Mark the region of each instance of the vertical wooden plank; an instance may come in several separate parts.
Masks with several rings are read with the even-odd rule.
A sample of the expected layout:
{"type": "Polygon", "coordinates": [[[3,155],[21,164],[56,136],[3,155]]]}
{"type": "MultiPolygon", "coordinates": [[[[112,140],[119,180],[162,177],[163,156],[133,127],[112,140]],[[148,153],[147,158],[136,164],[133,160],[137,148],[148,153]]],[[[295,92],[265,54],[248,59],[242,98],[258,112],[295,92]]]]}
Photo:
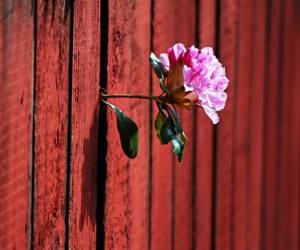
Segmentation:
{"type": "Polygon", "coordinates": [[[254,6],[253,1],[244,1],[242,0],[238,2],[238,17],[237,37],[239,46],[235,52],[237,56],[236,69],[236,78],[234,83],[234,90],[237,94],[233,96],[235,104],[234,105],[233,112],[234,126],[232,147],[234,152],[233,159],[233,167],[232,171],[234,184],[233,185],[233,217],[233,248],[238,249],[246,249],[248,243],[247,238],[248,230],[247,225],[248,221],[248,217],[251,217],[251,211],[248,210],[248,189],[249,181],[248,177],[251,167],[249,161],[250,137],[251,124],[250,117],[250,95],[252,88],[253,71],[252,68],[253,51],[254,47],[253,43],[254,33],[253,27],[254,19],[253,21],[254,6]]]}
{"type": "Polygon", "coordinates": [[[249,162],[247,172],[247,229],[246,233],[247,237],[247,249],[260,249],[261,237],[261,225],[262,193],[261,195],[262,185],[263,155],[264,150],[263,145],[264,138],[263,137],[264,107],[264,102],[265,66],[266,61],[265,57],[266,19],[266,0],[257,0],[251,2],[253,6],[252,16],[253,14],[252,35],[253,47],[252,51],[259,51],[260,53],[256,54],[252,53],[251,66],[251,73],[250,78],[252,82],[248,89],[249,93],[249,101],[250,105],[249,114],[249,134],[250,138],[249,153],[249,162]]]}
{"type": "MultiPolygon", "coordinates": [[[[108,110],[108,131],[107,138],[108,142],[107,157],[107,173],[105,219],[105,247],[108,249],[146,249],[148,244],[148,237],[147,233],[148,227],[148,168],[149,146],[148,142],[149,138],[149,101],[129,99],[109,100],[115,104],[135,120],[139,128],[139,150],[138,157],[134,160],[129,160],[122,151],[117,130],[115,114],[110,110],[108,110]]],[[[108,93],[113,94],[119,93],[140,94],[149,95],[149,63],[148,59],[150,50],[150,27],[149,23],[150,15],[150,1],[125,1],[115,0],[109,2],[109,24],[108,59],[108,93]]]]}
{"type": "Polygon", "coordinates": [[[282,2],[281,8],[283,9],[284,17],[282,34],[284,35],[283,48],[283,60],[281,63],[282,76],[281,99],[280,98],[282,108],[280,134],[281,141],[279,149],[281,153],[279,169],[280,176],[279,197],[279,202],[278,227],[277,234],[278,242],[277,249],[299,249],[299,228],[296,222],[300,221],[299,220],[299,154],[298,145],[299,137],[299,122],[297,109],[299,106],[299,82],[296,81],[295,73],[298,69],[297,61],[300,59],[296,57],[296,50],[292,49],[300,45],[297,40],[297,35],[299,32],[299,26],[296,22],[298,14],[297,9],[294,9],[294,5],[292,0],[282,2]]]}
{"type": "MultiPolygon", "coordinates": [[[[152,249],[171,249],[172,243],[172,234],[171,230],[172,224],[172,189],[173,163],[172,150],[170,146],[163,146],[162,147],[154,131],[152,141],[152,162],[151,185],[151,240],[150,244],[152,249]]],[[[154,4],[153,9],[154,14],[152,22],[153,30],[152,38],[153,46],[153,50],[157,56],[162,52],[166,52],[167,48],[173,45],[174,41],[173,33],[171,29],[174,25],[175,20],[173,15],[174,11],[174,4],[167,1],[156,1],[152,0],[154,4]],[[161,10],[166,10],[167,8],[169,13],[168,18],[168,22],[165,22],[165,12],[161,10]]],[[[153,73],[152,89],[154,95],[159,95],[161,91],[156,75],[153,73]]],[[[155,120],[158,110],[155,104],[153,104],[153,121],[155,120]]]]}
{"type": "MultiPolygon", "coordinates": [[[[149,231],[149,157],[151,157],[149,149],[149,130],[154,128],[149,126],[150,113],[149,110],[149,102],[144,100],[131,100],[129,105],[128,114],[139,124],[139,154],[136,160],[130,162],[130,166],[128,170],[129,181],[128,186],[129,190],[128,219],[129,249],[148,249],[149,231]]],[[[149,95],[150,87],[149,57],[150,53],[150,0],[138,0],[131,4],[131,13],[132,17],[129,40],[130,40],[127,50],[132,54],[130,64],[130,73],[128,85],[128,93],[136,93],[149,95]]]]}
{"type": "MultiPolygon", "coordinates": [[[[188,137],[188,142],[183,161],[181,164],[176,163],[172,174],[172,164],[171,147],[161,147],[156,137],[153,140],[153,147],[152,198],[152,241],[151,245],[153,249],[167,249],[173,247],[176,249],[187,249],[191,248],[192,242],[192,178],[193,144],[193,112],[184,110],[179,111],[185,133],[188,137]],[[173,218],[169,217],[173,214],[173,218]],[[172,184],[172,177],[174,182],[172,184]]],[[[187,48],[195,43],[195,3],[188,4],[183,1],[154,1],[154,29],[153,38],[154,50],[156,54],[166,52],[168,48],[179,42],[184,43],[187,48]],[[165,21],[165,10],[168,9],[168,22],[165,21]]],[[[158,82],[154,76],[153,88],[155,94],[160,93],[158,82]]],[[[154,107],[154,116],[158,112],[154,107]]],[[[177,162],[177,158],[172,160],[177,162]]]]}
{"type": "Polygon", "coordinates": [[[97,141],[98,137],[98,122],[99,108],[98,95],[99,91],[100,61],[100,1],[97,0],[88,2],[77,0],[74,4],[73,43],[73,60],[72,93],[72,120],[71,165],[69,226],[70,234],[69,245],[71,249],[96,249],[96,215],[97,193],[97,167],[98,145],[97,141]]]}
{"type": "Polygon", "coordinates": [[[220,250],[229,250],[233,249],[233,223],[232,219],[233,211],[233,160],[233,138],[232,138],[234,130],[233,119],[236,78],[235,73],[236,69],[237,33],[237,0],[221,0],[219,8],[220,8],[220,16],[219,51],[220,60],[226,68],[226,73],[230,82],[227,93],[228,95],[228,100],[224,111],[220,114],[221,118],[217,128],[217,145],[216,160],[217,166],[216,183],[217,187],[216,194],[216,217],[214,233],[214,248],[220,250]]]}
{"type": "MultiPolygon", "coordinates": [[[[174,184],[175,190],[173,190],[174,194],[174,201],[173,205],[174,217],[174,249],[182,250],[183,249],[191,249],[193,244],[193,231],[192,222],[194,218],[192,213],[193,199],[193,167],[194,151],[193,147],[194,143],[194,127],[193,123],[194,119],[194,111],[182,110],[178,109],[182,123],[183,129],[188,139],[188,141],[185,149],[183,161],[180,164],[175,158],[174,177],[175,175],[174,184]]],[[[187,48],[195,44],[195,28],[196,22],[195,13],[196,3],[192,2],[188,4],[183,0],[174,1],[175,9],[174,8],[175,24],[174,29],[175,41],[182,42],[187,48]],[[178,19],[179,15],[182,18],[178,19]],[[186,13],[183,16],[182,13],[186,13]]]]}
{"type": "MultiPolygon", "coordinates": [[[[207,250],[211,250],[212,214],[212,183],[213,137],[213,126],[211,121],[203,111],[204,110],[197,109],[196,115],[197,123],[197,130],[196,147],[195,151],[196,155],[195,172],[196,170],[195,197],[195,245],[196,249],[207,250]]],[[[201,0],[199,6],[199,16],[197,21],[199,26],[199,34],[196,34],[200,42],[200,48],[205,47],[215,47],[216,7],[216,1],[206,0],[201,0]]]]}
{"type": "MultiPolygon", "coordinates": [[[[128,248],[128,226],[127,222],[128,192],[128,168],[130,163],[122,151],[116,126],[115,114],[108,108],[108,112],[107,151],[107,176],[106,185],[105,218],[105,249],[124,249],[128,248]]],[[[125,19],[130,20],[129,13],[129,9],[124,7],[130,3],[128,1],[123,2],[115,0],[109,1],[108,40],[108,76],[107,89],[109,94],[123,93],[127,93],[129,77],[128,69],[129,61],[129,52],[126,47],[126,43],[128,38],[128,23],[125,19]]],[[[115,102],[110,100],[125,112],[128,111],[128,101],[124,99],[115,102]]]]}
{"type": "Polygon", "coordinates": [[[279,126],[278,122],[279,112],[279,108],[280,102],[278,101],[279,91],[278,87],[281,83],[279,77],[281,70],[279,54],[279,42],[282,38],[280,31],[280,0],[276,0],[272,1],[268,1],[268,23],[266,43],[266,57],[269,58],[267,66],[266,64],[266,90],[264,94],[265,102],[264,140],[265,138],[264,149],[263,187],[263,196],[262,203],[263,201],[262,220],[262,242],[261,249],[275,249],[276,242],[275,238],[276,222],[276,194],[277,187],[276,178],[279,173],[277,173],[278,160],[278,154],[277,149],[279,146],[279,139],[278,132],[279,126]]]}
{"type": "Polygon", "coordinates": [[[68,102],[68,81],[69,47],[69,10],[64,8],[64,0],[51,2],[45,1],[38,1],[37,12],[37,39],[36,70],[36,84],[35,89],[36,93],[35,114],[35,175],[34,234],[34,248],[48,248],[63,248],[65,244],[65,198],[67,158],[67,136],[68,102]]]}
{"type": "MultiPolygon", "coordinates": [[[[295,34],[294,40],[295,48],[295,60],[295,65],[294,67],[298,69],[300,68],[300,45],[299,47],[300,41],[300,32],[298,24],[300,23],[300,17],[298,14],[300,10],[300,2],[295,0],[294,0],[293,5],[293,10],[294,30],[293,34],[295,34]]],[[[299,153],[297,159],[296,166],[298,166],[298,172],[299,170],[300,162],[300,109],[300,103],[299,98],[296,98],[297,102],[298,101],[297,105],[298,124],[296,127],[298,127],[297,133],[299,133],[294,137],[299,139],[295,147],[295,151],[299,153]]],[[[298,224],[298,235],[300,231],[300,173],[299,171],[298,173],[298,224]]],[[[298,83],[300,82],[300,75],[296,73],[294,81],[298,83]]],[[[299,93],[300,89],[299,84],[297,84],[297,88],[296,92],[299,93]]],[[[300,237],[298,237],[298,249],[300,246],[300,237]]]]}
{"type": "Polygon", "coordinates": [[[20,249],[27,248],[29,244],[30,222],[29,178],[31,147],[31,123],[33,71],[33,16],[31,11],[32,6],[30,1],[1,1],[0,4],[0,106],[0,164],[1,168],[0,179],[0,243],[1,249],[20,249]]]}
{"type": "MultiPolygon", "coordinates": [[[[300,10],[300,2],[295,0],[294,0],[293,5],[293,16],[294,30],[293,34],[295,35],[294,39],[295,49],[295,68],[298,69],[300,68],[300,45],[299,47],[300,41],[300,32],[298,24],[300,23],[300,17],[298,14],[300,10]]],[[[295,162],[298,167],[298,224],[298,235],[300,232],[300,174],[299,170],[300,162],[300,113],[300,102],[299,98],[296,98],[297,102],[297,108],[298,122],[299,123],[295,126],[298,127],[297,133],[299,133],[294,137],[299,139],[297,140],[294,151],[298,152],[297,162],[295,162]]],[[[300,75],[296,73],[295,78],[295,82],[299,83],[300,81],[300,75]]],[[[297,88],[296,92],[298,93],[300,92],[300,88],[299,84],[297,84],[297,88]]],[[[298,237],[298,249],[300,246],[300,237],[298,237]]]]}

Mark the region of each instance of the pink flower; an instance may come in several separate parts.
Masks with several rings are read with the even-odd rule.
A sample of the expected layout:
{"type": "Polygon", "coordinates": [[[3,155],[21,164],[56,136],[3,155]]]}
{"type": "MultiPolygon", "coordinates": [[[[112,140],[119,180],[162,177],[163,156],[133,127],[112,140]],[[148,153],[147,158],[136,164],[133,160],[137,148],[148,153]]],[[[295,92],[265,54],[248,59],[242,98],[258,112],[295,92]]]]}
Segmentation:
{"type": "Polygon", "coordinates": [[[170,90],[171,94],[170,100],[179,106],[184,108],[188,108],[196,104],[202,107],[214,124],[218,123],[219,119],[217,112],[223,109],[225,105],[227,97],[227,94],[224,92],[228,85],[229,81],[225,74],[225,69],[213,53],[213,49],[209,47],[204,47],[201,51],[193,46],[188,49],[185,48],[183,44],[179,43],[168,49],[168,54],[164,53],[160,55],[159,59],[168,73],[166,79],[166,87],[170,90]]]}

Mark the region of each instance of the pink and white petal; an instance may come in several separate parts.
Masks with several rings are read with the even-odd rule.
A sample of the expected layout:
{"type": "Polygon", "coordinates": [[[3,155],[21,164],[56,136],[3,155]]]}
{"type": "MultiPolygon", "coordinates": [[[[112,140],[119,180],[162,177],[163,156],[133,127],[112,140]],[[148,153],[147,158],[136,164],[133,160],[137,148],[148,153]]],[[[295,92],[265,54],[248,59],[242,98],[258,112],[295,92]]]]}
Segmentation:
{"type": "Polygon", "coordinates": [[[189,83],[192,81],[193,76],[193,72],[192,68],[189,67],[185,65],[183,67],[183,76],[184,82],[188,84],[189,83]]]}
{"type": "Polygon", "coordinates": [[[213,48],[211,47],[205,47],[201,49],[201,53],[212,56],[214,55],[213,50],[213,48]]]}
{"type": "Polygon", "coordinates": [[[196,92],[198,96],[198,101],[199,99],[198,104],[199,106],[203,106],[204,105],[208,106],[207,97],[205,94],[206,93],[201,92],[197,92],[196,90],[196,92]]]}
{"type": "Polygon", "coordinates": [[[178,61],[182,59],[186,50],[185,46],[181,43],[177,43],[172,47],[168,49],[168,57],[171,65],[178,63],[178,61]]]}
{"type": "Polygon", "coordinates": [[[227,94],[224,92],[207,91],[206,93],[207,95],[209,106],[214,109],[218,111],[224,109],[226,102],[227,98],[227,94]]]}
{"type": "Polygon", "coordinates": [[[205,112],[211,120],[214,123],[212,124],[217,124],[219,121],[219,117],[215,110],[205,105],[202,105],[203,108],[205,112]]]}
{"type": "Polygon", "coordinates": [[[169,57],[168,59],[168,54],[166,53],[162,53],[161,55],[160,53],[159,59],[160,61],[163,65],[165,70],[168,71],[169,71],[170,66],[169,57]]]}
{"type": "Polygon", "coordinates": [[[227,77],[223,76],[224,77],[219,77],[213,80],[212,82],[213,82],[212,86],[213,90],[218,91],[224,91],[228,86],[229,81],[227,77]]]}
{"type": "Polygon", "coordinates": [[[190,67],[192,67],[195,62],[197,62],[197,57],[199,52],[199,48],[198,50],[194,45],[187,49],[187,50],[184,56],[183,60],[184,64],[190,67]]]}
{"type": "Polygon", "coordinates": [[[188,50],[187,52],[189,53],[192,58],[194,58],[198,55],[199,51],[198,47],[197,49],[193,44],[188,50]]]}

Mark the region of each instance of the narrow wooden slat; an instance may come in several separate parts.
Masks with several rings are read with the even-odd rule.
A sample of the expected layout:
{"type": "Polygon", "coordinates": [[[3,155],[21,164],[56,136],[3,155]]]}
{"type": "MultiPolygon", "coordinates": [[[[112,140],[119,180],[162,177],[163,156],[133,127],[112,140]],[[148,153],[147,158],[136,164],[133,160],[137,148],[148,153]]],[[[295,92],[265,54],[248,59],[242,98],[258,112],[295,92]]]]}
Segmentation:
{"type": "MultiPolygon", "coordinates": [[[[191,249],[193,242],[193,229],[192,225],[193,215],[192,211],[193,201],[193,169],[194,151],[193,153],[194,135],[194,127],[193,123],[194,119],[194,112],[189,110],[179,110],[178,108],[183,129],[188,139],[185,150],[183,160],[180,164],[176,158],[174,170],[175,183],[174,184],[175,190],[173,190],[174,194],[174,201],[173,205],[174,217],[174,249],[182,250],[185,249],[191,249]]],[[[196,23],[195,12],[195,1],[188,4],[183,0],[174,1],[175,9],[174,7],[175,25],[173,32],[175,36],[175,41],[184,43],[187,48],[195,44],[195,27],[196,23]]]]}
{"type": "Polygon", "coordinates": [[[0,164],[1,168],[0,179],[0,249],[23,249],[29,247],[30,221],[30,201],[29,178],[31,150],[31,138],[32,92],[33,76],[32,78],[33,64],[32,60],[33,54],[33,16],[31,10],[32,7],[30,1],[1,1],[0,4],[0,111],[0,164]]]}
{"type": "MultiPolygon", "coordinates": [[[[293,35],[295,40],[294,43],[295,49],[294,53],[295,61],[294,69],[299,69],[300,67],[300,32],[298,26],[300,22],[300,17],[298,14],[300,9],[300,5],[299,1],[294,1],[293,6],[293,19],[294,27],[293,25],[294,30],[293,35]]],[[[298,224],[298,235],[300,231],[300,173],[298,173],[298,224]]],[[[299,98],[296,98],[297,102],[297,113],[298,118],[296,122],[298,121],[296,127],[298,127],[297,135],[295,135],[295,138],[300,138],[300,102],[299,98]]],[[[295,150],[298,154],[296,165],[296,166],[300,167],[300,139],[298,139],[298,141],[295,146],[295,150]]],[[[294,81],[298,83],[299,83],[300,81],[300,74],[294,74],[295,78],[294,81]]],[[[297,84],[296,94],[300,92],[300,88],[299,84],[297,84]]],[[[300,245],[300,237],[298,237],[298,249],[300,245]]],[[[298,170],[299,172],[299,167],[298,170]]]]}
{"type": "MultiPolygon", "coordinates": [[[[192,243],[192,186],[193,132],[193,113],[190,111],[180,111],[180,115],[183,122],[183,128],[189,139],[182,164],[175,164],[174,170],[172,170],[172,161],[177,161],[177,159],[172,159],[171,152],[172,149],[168,146],[160,146],[158,140],[155,135],[153,140],[152,193],[152,232],[151,230],[152,239],[151,243],[152,249],[168,249],[173,246],[176,249],[189,249],[192,243]]],[[[195,3],[187,4],[181,1],[154,1],[154,30],[153,36],[154,50],[157,54],[168,51],[166,50],[178,42],[184,43],[187,46],[194,44],[195,33],[195,3]],[[165,10],[168,10],[168,21],[166,22],[165,10]],[[185,16],[180,14],[185,12],[185,16]]],[[[155,95],[161,92],[155,75],[154,77],[153,87],[155,95]]],[[[154,107],[154,118],[158,110],[154,107]]]]}
{"type": "Polygon", "coordinates": [[[233,138],[232,138],[234,130],[233,120],[236,79],[235,74],[236,67],[237,35],[237,22],[239,21],[237,18],[237,0],[221,0],[219,8],[220,8],[220,13],[219,56],[221,61],[226,68],[226,73],[230,81],[227,93],[228,93],[228,100],[225,109],[221,114],[221,119],[217,129],[217,145],[216,160],[217,166],[216,183],[217,187],[215,200],[216,198],[216,217],[214,233],[214,239],[215,249],[220,250],[229,250],[233,249],[233,173],[233,167],[232,169],[233,161],[233,148],[233,138]]]}
{"type": "MultiPolygon", "coordinates": [[[[149,112],[149,102],[144,100],[131,100],[129,105],[128,114],[139,124],[139,150],[138,157],[134,160],[130,162],[130,166],[128,170],[129,181],[128,185],[129,189],[128,219],[129,249],[148,249],[149,231],[149,158],[151,157],[149,149],[149,130],[154,128],[149,126],[150,113],[149,112]]],[[[130,34],[128,38],[130,39],[129,47],[125,47],[132,56],[130,61],[129,70],[130,74],[127,89],[127,93],[137,93],[146,95],[150,95],[150,78],[149,65],[150,43],[150,0],[138,0],[131,4],[130,16],[132,18],[130,26],[130,34]]]]}
{"type": "MultiPolygon", "coordinates": [[[[177,158],[174,170],[175,181],[174,200],[174,249],[190,249],[194,243],[193,234],[194,234],[192,224],[193,216],[192,206],[193,208],[193,184],[193,168],[198,166],[193,166],[194,154],[195,153],[193,147],[195,138],[194,137],[194,128],[193,124],[194,118],[194,113],[186,110],[179,110],[180,115],[183,125],[184,131],[188,138],[188,141],[185,150],[184,158],[182,163],[178,163],[177,158]]],[[[177,1],[175,12],[175,16],[179,16],[183,12],[186,14],[180,19],[176,19],[176,28],[181,31],[174,31],[176,40],[184,43],[188,47],[195,44],[195,30],[196,20],[195,5],[194,3],[186,4],[182,1],[177,1]]]]}
{"type": "MultiPolygon", "coordinates": [[[[151,249],[171,249],[172,243],[171,226],[172,228],[172,186],[173,160],[170,146],[161,146],[155,132],[153,132],[152,147],[152,162],[151,185],[151,236],[150,243],[151,249]]],[[[153,50],[157,56],[161,53],[166,52],[167,48],[171,46],[174,42],[173,34],[171,31],[167,32],[170,27],[173,27],[174,23],[174,15],[168,15],[168,22],[165,22],[165,14],[163,10],[168,9],[169,13],[173,13],[173,4],[167,1],[154,1],[154,16],[152,21],[153,31],[152,42],[153,40],[153,50]]],[[[156,75],[153,73],[152,89],[154,95],[159,95],[161,91],[156,75]]],[[[154,122],[158,110],[155,104],[153,104],[153,120],[154,122]]]]}
{"type": "Polygon", "coordinates": [[[74,2],[73,48],[72,105],[72,119],[71,166],[69,228],[70,232],[69,245],[71,249],[96,249],[96,215],[97,193],[97,165],[98,145],[97,141],[98,137],[98,120],[99,108],[98,95],[99,91],[100,43],[100,0],[88,2],[78,0],[74,2]]]}
{"type": "Polygon", "coordinates": [[[67,148],[67,127],[68,105],[68,75],[69,53],[69,10],[64,8],[66,2],[62,0],[52,3],[44,1],[38,1],[37,12],[37,34],[36,75],[36,84],[35,89],[36,95],[35,112],[35,177],[34,232],[34,247],[41,249],[53,248],[55,249],[64,247],[65,237],[65,207],[67,148]]]}
{"type": "MultiPolygon", "coordinates": [[[[293,13],[294,33],[293,33],[295,41],[294,42],[295,48],[294,55],[296,60],[295,61],[294,69],[299,69],[300,67],[300,32],[298,26],[300,22],[300,17],[298,14],[300,9],[300,5],[299,1],[294,1],[293,6],[293,13]]],[[[298,173],[298,224],[298,235],[300,231],[300,173],[298,173]]],[[[296,122],[298,122],[296,126],[297,127],[298,127],[297,133],[299,133],[294,137],[296,138],[300,138],[300,102],[299,98],[296,98],[297,102],[297,113],[298,118],[296,122]]],[[[296,165],[296,166],[300,167],[300,139],[298,139],[298,141],[295,146],[295,150],[298,154],[296,165]]],[[[294,81],[298,83],[299,83],[300,81],[300,74],[295,74],[295,78],[294,81]]],[[[297,83],[297,87],[296,92],[299,93],[300,91],[300,87],[297,83]]],[[[298,237],[298,249],[300,245],[300,237],[298,237]]],[[[299,167],[298,170],[299,172],[299,167]]]]}
{"type": "MultiPolygon", "coordinates": [[[[210,119],[206,115],[202,109],[197,109],[196,115],[197,123],[197,130],[196,147],[195,151],[196,155],[196,164],[195,162],[196,172],[195,194],[195,245],[196,249],[207,250],[211,250],[212,212],[212,171],[213,149],[213,126],[210,119]]],[[[197,10],[199,13],[199,19],[197,20],[199,27],[199,34],[196,34],[200,42],[200,48],[205,47],[215,47],[216,7],[216,1],[206,0],[200,2],[199,9],[197,10]]]]}
{"type": "Polygon", "coordinates": [[[276,234],[278,241],[277,250],[288,249],[299,249],[299,228],[297,224],[299,220],[299,157],[298,142],[300,137],[298,128],[299,128],[298,110],[299,106],[299,82],[296,81],[295,73],[298,69],[296,54],[294,50],[299,44],[295,35],[299,33],[299,27],[296,23],[299,14],[292,1],[284,1],[281,6],[284,12],[283,28],[282,33],[284,35],[283,48],[283,60],[281,61],[282,81],[280,104],[282,108],[280,133],[281,141],[279,149],[281,154],[279,166],[280,179],[279,194],[279,203],[278,226],[276,234]]]}
{"type": "MultiPolygon", "coordinates": [[[[149,105],[148,101],[138,100],[115,99],[110,101],[115,104],[135,120],[139,128],[139,150],[138,157],[133,160],[129,160],[122,151],[117,130],[115,114],[108,109],[108,131],[107,138],[108,142],[107,159],[107,173],[106,196],[105,219],[105,247],[108,249],[124,249],[129,248],[146,249],[148,242],[147,234],[148,226],[148,186],[149,128],[149,105]]],[[[115,0],[109,2],[109,23],[108,56],[108,93],[114,94],[119,93],[140,94],[149,95],[149,65],[148,58],[150,49],[149,45],[150,37],[150,1],[127,1],[115,0]]]]}
{"type": "Polygon", "coordinates": [[[266,18],[266,0],[257,0],[255,1],[251,1],[253,12],[252,37],[253,47],[252,51],[259,51],[260,53],[256,54],[252,53],[251,66],[251,73],[250,78],[252,82],[248,89],[249,95],[250,110],[249,111],[249,130],[248,132],[250,137],[249,154],[249,163],[247,171],[247,220],[246,228],[247,242],[247,249],[260,249],[261,237],[261,222],[262,196],[261,192],[262,182],[263,160],[264,126],[264,108],[265,74],[266,74],[264,66],[266,62],[265,58],[266,18]]]}
{"type": "Polygon", "coordinates": [[[279,43],[282,37],[281,37],[279,28],[280,14],[280,0],[273,1],[269,1],[268,12],[268,21],[266,43],[266,56],[270,59],[266,60],[269,64],[265,65],[266,71],[266,90],[264,94],[265,102],[265,106],[264,137],[265,141],[264,146],[264,157],[263,180],[263,196],[262,203],[263,201],[262,220],[262,242],[261,249],[275,249],[276,240],[275,242],[276,216],[276,208],[275,204],[276,200],[276,176],[280,173],[277,173],[278,160],[277,147],[279,146],[278,125],[278,105],[280,104],[278,101],[279,90],[278,85],[281,84],[279,77],[280,72],[279,43]]]}
{"type": "Polygon", "coordinates": [[[247,245],[247,230],[248,217],[250,212],[247,208],[248,204],[248,188],[249,182],[248,177],[250,165],[249,160],[250,138],[249,130],[251,130],[250,122],[250,95],[252,88],[253,71],[252,68],[253,56],[252,58],[254,48],[253,41],[254,10],[253,1],[239,1],[238,16],[238,24],[237,37],[239,46],[235,52],[237,56],[236,77],[234,84],[234,90],[237,94],[233,97],[235,102],[234,109],[234,115],[233,148],[233,168],[234,182],[233,186],[234,194],[233,198],[234,202],[233,225],[234,230],[233,233],[233,247],[236,249],[246,249],[247,245]]]}

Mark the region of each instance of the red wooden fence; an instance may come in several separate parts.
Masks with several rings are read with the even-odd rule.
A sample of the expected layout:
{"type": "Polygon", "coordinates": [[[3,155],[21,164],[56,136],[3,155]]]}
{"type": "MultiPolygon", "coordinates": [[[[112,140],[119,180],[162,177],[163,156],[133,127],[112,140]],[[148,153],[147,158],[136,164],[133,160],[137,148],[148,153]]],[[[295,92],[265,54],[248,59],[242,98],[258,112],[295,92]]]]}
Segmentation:
{"type": "Polygon", "coordinates": [[[300,107],[300,4],[297,0],[93,0],[1,0],[0,6],[0,249],[164,249],[235,250],[300,250],[300,107]],[[121,150],[114,114],[103,105],[99,105],[99,87],[106,87],[109,93],[158,94],[160,89],[148,62],[149,52],[161,53],[177,42],[201,47],[212,46],[225,67],[230,81],[227,106],[221,114],[221,122],[214,127],[201,110],[179,112],[189,141],[183,162],[177,163],[168,146],[161,146],[152,130],[156,106],[144,101],[129,100],[117,102],[118,106],[136,120],[139,126],[139,156],[134,160],[128,160],[121,150]]]}

